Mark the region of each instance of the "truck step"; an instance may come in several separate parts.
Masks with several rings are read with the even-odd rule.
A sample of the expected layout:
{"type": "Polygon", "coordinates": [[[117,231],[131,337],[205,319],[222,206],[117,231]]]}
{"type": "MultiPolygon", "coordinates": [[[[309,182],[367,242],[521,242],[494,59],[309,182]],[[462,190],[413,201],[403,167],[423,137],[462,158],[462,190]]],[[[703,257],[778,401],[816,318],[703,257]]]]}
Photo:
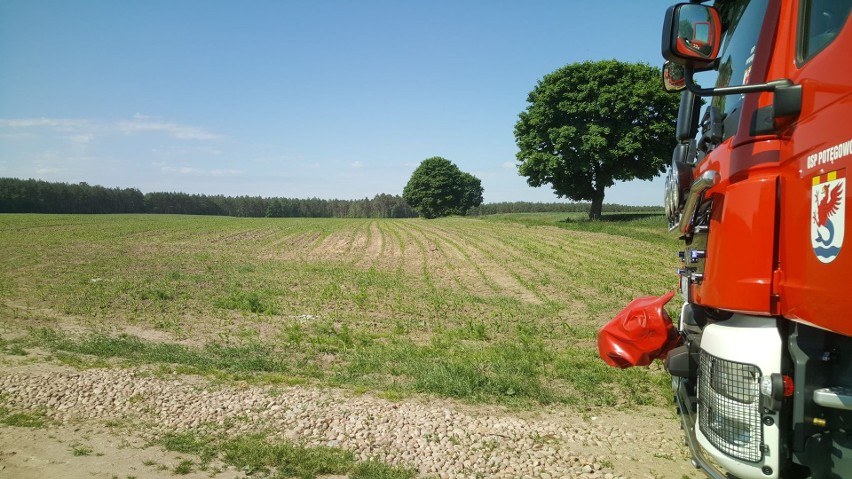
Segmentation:
{"type": "Polygon", "coordinates": [[[813,397],[814,402],[822,406],[837,409],[852,410],[852,388],[836,386],[814,390],[813,397]]]}

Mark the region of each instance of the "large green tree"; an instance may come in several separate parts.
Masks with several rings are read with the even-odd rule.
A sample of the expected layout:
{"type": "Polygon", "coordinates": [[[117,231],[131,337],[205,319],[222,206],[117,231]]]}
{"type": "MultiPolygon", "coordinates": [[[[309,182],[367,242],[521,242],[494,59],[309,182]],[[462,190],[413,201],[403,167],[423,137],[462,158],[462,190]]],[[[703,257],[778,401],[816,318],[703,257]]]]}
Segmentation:
{"type": "Polygon", "coordinates": [[[483,190],[480,180],[472,175],[462,171],[453,163],[443,157],[432,157],[423,161],[414,172],[403,191],[403,199],[424,218],[433,218],[455,214],[465,215],[468,209],[481,205],[483,190]]]}
{"type": "Polygon", "coordinates": [[[661,86],[661,74],[659,69],[648,65],[608,60],[570,64],[545,76],[528,96],[528,107],[520,115],[514,131],[519,151],[517,155],[519,173],[527,178],[528,184],[535,187],[550,184],[557,196],[579,201],[591,201],[590,219],[600,219],[605,190],[617,180],[626,181],[637,179],[649,180],[663,171],[671,157],[679,97],[665,93],[661,86]]]}

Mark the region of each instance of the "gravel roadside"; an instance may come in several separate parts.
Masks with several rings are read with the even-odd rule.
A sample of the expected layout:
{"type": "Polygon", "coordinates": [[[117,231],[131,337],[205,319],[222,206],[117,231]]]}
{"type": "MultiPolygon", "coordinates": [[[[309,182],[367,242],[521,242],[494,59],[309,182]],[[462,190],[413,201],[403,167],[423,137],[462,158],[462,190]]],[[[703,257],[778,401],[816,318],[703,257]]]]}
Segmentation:
{"type": "MultiPolygon", "coordinates": [[[[202,378],[189,376],[155,377],[140,369],[83,369],[38,365],[0,365],[0,388],[3,405],[18,410],[44,409],[57,424],[100,424],[113,419],[136,425],[136,437],[146,440],[167,432],[186,431],[210,432],[226,430],[229,435],[272,430],[271,436],[304,444],[338,447],[354,451],[361,460],[375,458],[394,465],[413,467],[422,475],[446,478],[486,477],[589,478],[601,479],[698,477],[690,467],[676,421],[670,412],[652,409],[630,413],[608,412],[597,417],[556,407],[535,413],[521,413],[494,408],[470,406],[422,397],[395,401],[334,390],[305,387],[218,385],[202,378]]],[[[0,438],[0,452],[15,446],[0,438]]],[[[8,457],[0,455],[0,464],[9,463],[8,457]]]]}

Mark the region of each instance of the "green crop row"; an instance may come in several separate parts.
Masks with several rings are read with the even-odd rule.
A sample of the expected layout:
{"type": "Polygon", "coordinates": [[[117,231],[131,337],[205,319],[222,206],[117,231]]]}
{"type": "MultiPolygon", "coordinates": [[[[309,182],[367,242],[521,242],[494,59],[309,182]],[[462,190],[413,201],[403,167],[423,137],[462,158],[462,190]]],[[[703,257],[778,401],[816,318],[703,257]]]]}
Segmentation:
{"type": "Polygon", "coordinates": [[[135,363],[178,365],[189,372],[272,381],[310,382],[394,395],[422,393],[473,401],[529,406],[552,402],[581,405],[645,404],[666,401],[664,374],[642,369],[622,371],[607,368],[596,356],[594,332],[635,296],[663,293],[674,286],[675,249],[659,216],[615,217],[616,221],[589,222],[562,214],[525,214],[476,218],[412,219],[258,219],[153,215],[0,215],[0,319],[5,331],[31,331],[25,338],[4,338],[5,349],[47,348],[63,358],[88,355],[135,363]]]}

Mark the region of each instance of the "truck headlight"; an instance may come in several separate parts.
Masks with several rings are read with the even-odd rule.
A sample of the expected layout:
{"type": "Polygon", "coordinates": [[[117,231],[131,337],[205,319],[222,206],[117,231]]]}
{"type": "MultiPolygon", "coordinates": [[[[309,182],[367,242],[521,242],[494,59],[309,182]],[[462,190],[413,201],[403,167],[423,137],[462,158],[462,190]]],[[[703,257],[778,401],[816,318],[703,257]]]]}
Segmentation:
{"type": "Polygon", "coordinates": [[[760,408],[760,369],[754,365],[721,359],[702,351],[700,359],[699,392],[699,423],[701,431],[714,447],[734,458],[754,463],[761,461],[764,455],[760,445],[763,441],[760,408]]]}

